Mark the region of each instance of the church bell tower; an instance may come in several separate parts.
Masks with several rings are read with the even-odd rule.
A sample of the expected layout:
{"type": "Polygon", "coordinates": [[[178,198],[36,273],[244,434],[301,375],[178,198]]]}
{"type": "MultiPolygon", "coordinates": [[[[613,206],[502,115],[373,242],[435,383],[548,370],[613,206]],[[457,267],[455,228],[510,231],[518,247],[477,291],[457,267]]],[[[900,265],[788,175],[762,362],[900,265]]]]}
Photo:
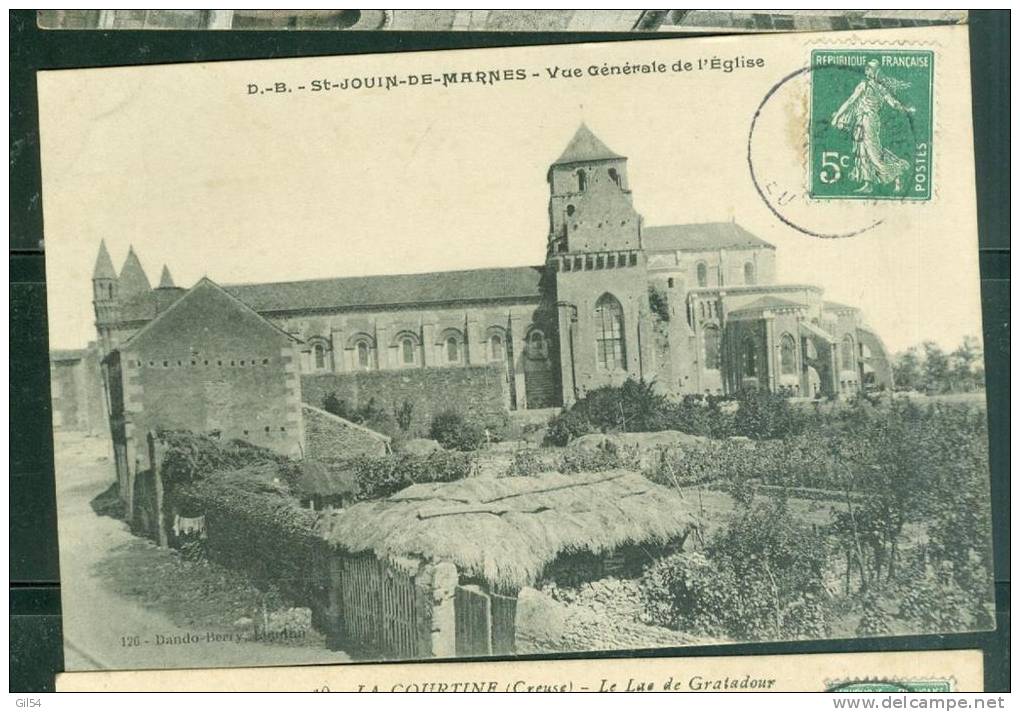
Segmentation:
{"type": "Polygon", "coordinates": [[[550,229],[548,249],[549,257],[566,253],[593,253],[640,249],[640,217],[633,207],[627,174],[627,159],[608,148],[586,125],[582,124],[562,154],[550,167],[548,177],[550,188],[550,229]]]}
{"type": "Polygon", "coordinates": [[[629,378],[643,379],[651,362],[650,346],[654,341],[645,324],[649,308],[647,267],[641,245],[641,217],[634,208],[627,176],[627,158],[612,151],[582,123],[560,157],[548,168],[550,228],[546,264],[554,278],[557,330],[560,335],[560,377],[563,405],[569,405],[585,392],[601,386],[620,385],[629,378]]]}

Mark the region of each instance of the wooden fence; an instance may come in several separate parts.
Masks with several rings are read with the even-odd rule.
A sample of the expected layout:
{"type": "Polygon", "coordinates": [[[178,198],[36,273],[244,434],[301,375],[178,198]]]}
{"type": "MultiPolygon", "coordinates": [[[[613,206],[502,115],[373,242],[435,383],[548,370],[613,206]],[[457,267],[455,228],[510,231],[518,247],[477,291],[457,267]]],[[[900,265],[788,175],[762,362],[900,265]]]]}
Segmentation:
{"type": "Polygon", "coordinates": [[[423,590],[417,586],[413,575],[399,570],[372,556],[341,557],[340,582],[343,632],[347,641],[383,657],[404,658],[431,657],[430,626],[430,609],[423,590]]]}

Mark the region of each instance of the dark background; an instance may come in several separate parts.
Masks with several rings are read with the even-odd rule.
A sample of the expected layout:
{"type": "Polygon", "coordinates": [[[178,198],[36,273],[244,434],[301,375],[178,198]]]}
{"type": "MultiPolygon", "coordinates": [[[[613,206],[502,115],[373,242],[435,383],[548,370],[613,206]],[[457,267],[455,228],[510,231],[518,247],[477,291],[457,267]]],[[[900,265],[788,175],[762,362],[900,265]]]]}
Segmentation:
{"type": "MultiPolygon", "coordinates": [[[[57,537],[51,426],[39,149],[35,71],[48,69],[347,54],[602,41],[639,41],[650,36],[632,33],[539,33],[287,31],[104,31],[38,30],[33,10],[10,11],[10,507],[10,691],[29,692],[53,690],[55,672],[63,670],[57,537]]],[[[605,653],[599,657],[739,655],[819,652],[979,648],[984,651],[986,691],[1009,690],[1009,499],[1009,337],[1010,247],[1009,223],[1010,153],[1009,112],[1010,64],[1009,11],[970,11],[971,62],[983,321],[991,444],[992,502],[995,532],[997,631],[985,633],[769,644],[751,644],[605,653]]],[[[655,39],[684,35],[656,31],[655,39]]],[[[591,653],[556,657],[595,657],[591,653]]]]}

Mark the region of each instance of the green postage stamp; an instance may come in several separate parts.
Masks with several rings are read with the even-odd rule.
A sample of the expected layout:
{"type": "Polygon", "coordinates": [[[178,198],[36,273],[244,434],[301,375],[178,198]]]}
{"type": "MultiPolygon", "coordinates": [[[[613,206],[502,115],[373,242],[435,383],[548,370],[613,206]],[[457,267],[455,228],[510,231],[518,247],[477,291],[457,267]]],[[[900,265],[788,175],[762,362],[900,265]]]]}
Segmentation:
{"type": "Polygon", "coordinates": [[[952,692],[954,687],[951,680],[945,679],[886,680],[882,679],[872,679],[870,680],[854,680],[832,684],[827,687],[827,691],[832,692],[911,692],[920,693],[943,692],[952,692]]]}
{"type": "Polygon", "coordinates": [[[810,196],[817,199],[929,200],[932,194],[933,122],[933,52],[925,50],[861,49],[812,50],[811,59],[810,141],[810,196]]]}

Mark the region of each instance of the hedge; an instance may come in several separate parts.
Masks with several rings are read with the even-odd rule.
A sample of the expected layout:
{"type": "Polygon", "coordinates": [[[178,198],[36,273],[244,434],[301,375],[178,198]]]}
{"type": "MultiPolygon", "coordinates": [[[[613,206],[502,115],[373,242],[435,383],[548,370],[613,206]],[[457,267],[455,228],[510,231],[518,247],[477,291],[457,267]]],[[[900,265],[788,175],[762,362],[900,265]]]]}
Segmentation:
{"type": "Polygon", "coordinates": [[[352,491],[336,493],[351,495],[354,500],[359,501],[384,498],[400,490],[417,483],[457,481],[471,475],[474,459],[470,454],[460,452],[438,451],[425,456],[400,453],[384,457],[361,456],[324,463],[328,468],[345,473],[344,481],[353,481],[352,491]]]}
{"type": "Polygon", "coordinates": [[[316,531],[318,513],[301,507],[283,482],[277,487],[265,484],[265,477],[273,471],[264,465],[256,468],[215,473],[215,477],[194,481],[178,487],[174,494],[174,501],[181,509],[205,515],[206,550],[209,557],[230,567],[245,570],[257,582],[274,585],[297,602],[308,604],[315,595],[318,579],[315,565],[326,550],[325,543],[316,531]]]}

